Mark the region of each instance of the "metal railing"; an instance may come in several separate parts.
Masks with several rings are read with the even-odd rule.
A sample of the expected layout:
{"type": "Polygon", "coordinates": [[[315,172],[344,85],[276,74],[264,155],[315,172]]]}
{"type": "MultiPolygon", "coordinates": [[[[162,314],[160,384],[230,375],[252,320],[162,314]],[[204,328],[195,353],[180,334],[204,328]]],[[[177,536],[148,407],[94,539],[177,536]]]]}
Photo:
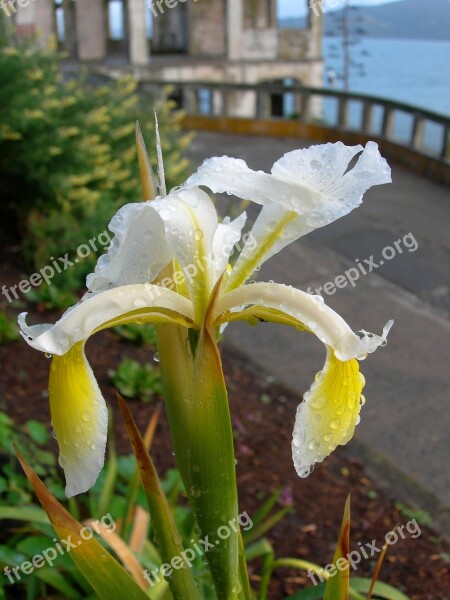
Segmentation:
{"type": "Polygon", "coordinates": [[[349,131],[373,136],[445,162],[450,162],[450,117],[411,105],[379,97],[328,89],[269,83],[257,84],[221,83],[206,81],[156,81],[143,78],[140,83],[142,90],[146,92],[153,92],[162,87],[170,85],[173,89],[173,96],[181,107],[185,109],[189,115],[200,115],[222,117],[243,116],[256,119],[289,118],[299,120],[303,123],[316,124],[336,130],[349,131]],[[281,108],[289,98],[290,114],[282,113],[281,108]],[[246,115],[239,111],[239,103],[245,103],[246,115]]]}

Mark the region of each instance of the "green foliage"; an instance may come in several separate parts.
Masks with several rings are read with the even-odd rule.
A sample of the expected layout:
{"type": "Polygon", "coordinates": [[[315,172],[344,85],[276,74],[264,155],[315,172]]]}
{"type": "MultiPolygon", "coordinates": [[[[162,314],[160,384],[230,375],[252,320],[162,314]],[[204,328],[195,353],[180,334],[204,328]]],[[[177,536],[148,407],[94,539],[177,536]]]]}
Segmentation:
{"type": "Polygon", "coordinates": [[[32,489],[17,463],[13,449],[13,443],[25,450],[26,454],[36,466],[36,471],[56,497],[60,499],[64,498],[64,490],[60,482],[55,454],[47,449],[50,438],[50,434],[47,428],[39,421],[31,420],[23,425],[18,426],[4,413],[0,411],[0,453],[1,457],[0,470],[0,505],[4,504],[19,507],[28,506],[32,498],[32,489]]]}
{"type": "MultiPolygon", "coordinates": [[[[72,261],[79,246],[98,236],[121,205],[142,200],[135,146],[135,122],[139,120],[151,154],[155,156],[153,108],[157,109],[165,157],[166,175],[169,188],[179,184],[186,178],[188,163],[183,154],[192,137],[180,133],[180,120],[182,116],[164,96],[153,100],[140,98],[136,92],[138,84],[129,76],[102,87],[90,87],[84,76],[64,82],[59,70],[58,56],[55,52],[36,49],[27,41],[14,46],[10,35],[0,25],[0,179],[2,183],[2,201],[0,205],[0,221],[3,234],[10,234],[16,227],[16,236],[20,234],[24,251],[31,267],[38,269],[67,254],[72,261]]],[[[86,274],[92,270],[97,256],[94,251],[76,265],[55,276],[52,284],[66,289],[79,289],[86,274]]],[[[52,293],[47,291],[47,302],[53,303],[52,293]]],[[[62,304],[57,298],[53,306],[62,304]]]]}
{"type": "Polygon", "coordinates": [[[1,344],[18,340],[20,337],[16,321],[9,318],[5,311],[0,311],[0,344],[1,344]]]}
{"type": "Polygon", "coordinates": [[[406,518],[410,520],[415,520],[421,525],[426,526],[430,526],[434,523],[432,517],[427,511],[419,509],[413,509],[398,501],[395,505],[396,509],[406,518]]]}
{"type": "Polygon", "coordinates": [[[150,324],[128,324],[115,327],[114,330],[122,339],[129,341],[139,346],[146,347],[156,347],[156,333],[154,325],[150,324]]]}
{"type": "Polygon", "coordinates": [[[140,398],[145,401],[150,401],[154,395],[162,395],[162,385],[160,371],[150,364],[143,365],[135,360],[126,358],[121,362],[116,370],[110,370],[108,373],[114,385],[122,395],[128,398],[140,398]]]}

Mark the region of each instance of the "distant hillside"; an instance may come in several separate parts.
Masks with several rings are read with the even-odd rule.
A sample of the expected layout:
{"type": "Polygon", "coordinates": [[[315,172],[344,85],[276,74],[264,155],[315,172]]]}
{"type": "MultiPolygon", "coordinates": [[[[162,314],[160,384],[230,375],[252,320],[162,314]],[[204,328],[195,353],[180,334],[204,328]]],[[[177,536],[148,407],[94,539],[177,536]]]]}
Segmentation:
{"type": "MultiPolygon", "coordinates": [[[[430,39],[439,40],[450,40],[450,0],[400,0],[393,3],[369,7],[358,7],[358,11],[350,11],[352,28],[357,26],[355,20],[357,14],[364,19],[360,25],[364,30],[367,37],[386,38],[430,39]]],[[[325,16],[325,35],[337,31],[336,22],[343,11],[326,11],[325,16]]],[[[300,28],[306,26],[306,18],[298,19],[285,19],[280,22],[281,28],[300,28]]]]}

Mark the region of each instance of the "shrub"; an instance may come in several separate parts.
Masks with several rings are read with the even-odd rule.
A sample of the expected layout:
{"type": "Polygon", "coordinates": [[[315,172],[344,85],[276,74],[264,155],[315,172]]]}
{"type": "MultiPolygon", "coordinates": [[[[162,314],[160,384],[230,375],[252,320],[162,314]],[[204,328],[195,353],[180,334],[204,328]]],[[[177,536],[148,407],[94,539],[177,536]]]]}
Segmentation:
{"type": "MultiPolygon", "coordinates": [[[[3,201],[0,207],[1,236],[20,236],[25,257],[32,268],[39,269],[51,263],[51,257],[57,258],[66,254],[73,257],[78,246],[99,235],[116,210],[125,203],[141,200],[134,134],[136,120],[140,121],[151,155],[154,144],[153,105],[157,109],[165,154],[166,176],[170,188],[185,179],[188,164],[182,153],[192,138],[180,133],[180,112],[173,112],[173,105],[164,96],[153,101],[140,98],[136,92],[137,83],[128,76],[103,87],[89,87],[85,75],[69,81],[63,81],[56,52],[37,49],[29,41],[13,45],[11,34],[0,24],[0,179],[2,183],[3,201]]],[[[66,288],[79,288],[87,272],[91,271],[97,256],[93,253],[72,268],[56,276],[52,284],[66,288]]]]}

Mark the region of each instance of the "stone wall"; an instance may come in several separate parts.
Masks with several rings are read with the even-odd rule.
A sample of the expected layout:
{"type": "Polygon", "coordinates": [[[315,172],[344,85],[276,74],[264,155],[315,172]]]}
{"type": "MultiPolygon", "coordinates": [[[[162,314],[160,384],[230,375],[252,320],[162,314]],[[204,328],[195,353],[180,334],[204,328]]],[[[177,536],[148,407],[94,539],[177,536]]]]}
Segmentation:
{"type": "Polygon", "coordinates": [[[278,37],[279,41],[278,46],[278,57],[282,60],[305,60],[308,56],[311,37],[310,31],[306,30],[283,29],[278,31],[278,37]]]}
{"type": "Polygon", "coordinates": [[[189,28],[189,55],[194,56],[225,57],[226,52],[226,29],[224,25],[225,21],[225,4],[223,0],[191,0],[188,6],[189,28]]]}

